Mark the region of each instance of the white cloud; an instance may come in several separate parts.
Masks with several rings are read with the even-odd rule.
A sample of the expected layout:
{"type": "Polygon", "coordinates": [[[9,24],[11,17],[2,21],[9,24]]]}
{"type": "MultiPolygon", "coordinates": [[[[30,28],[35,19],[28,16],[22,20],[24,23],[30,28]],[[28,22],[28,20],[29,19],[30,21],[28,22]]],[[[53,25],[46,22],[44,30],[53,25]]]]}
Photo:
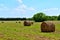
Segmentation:
{"type": "Polygon", "coordinates": [[[31,11],[35,11],[37,10],[32,7],[30,7],[29,10],[31,11]]]}
{"type": "Polygon", "coordinates": [[[28,12],[36,11],[35,8],[32,7],[30,7],[24,4],[22,0],[17,0],[19,4],[19,6],[17,6],[16,8],[13,8],[11,9],[11,8],[6,7],[4,4],[0,4],[1,7],[0,7],[0,11],[6,11],[13,14],[17,14],[18,12],[19,14],[26,14],[28,12]],[[2,7],[2,8],[1,8],[2,7]]]}
{"type": "Polygon", "coordinates": [[[32,11],[30,12],[35,11],[37,11],[32,7],[28,7],[27,5],[23,4],[20,5],[16,8],[14,9],[16,13],[17,11],[19,14],[19,12],[24,14],[29,11],[32,11]]]}
{"type": "Polygon", "coordinates": [[[14,8],[14,12],[21,13],[26,13],[27,9],[27,6],[23,4],[21,5],[17,6],[19,7],[14,8]]]}
{"type": "Polygon", "coordinates": [[[30,11],[33,12],[31,11],[36,11],[35,8],[31,7],[29,7],[23,3],[23,0],[17,0],[19,3],[19,5],[16,9],[15,7],[16,12],[21,12],[25,14],[26,12],[30,11]]]}
{"type": "Polygon", "coordinates": [[[41,10],[43,11],[47,11],[58,10],[60,8],[50,8],[46,9],[41,10]]]}
{"type": "Polygon", "coordinates": [[[7,8],[4,4],[0,4],[0,11],[8,11],[8,6],[7,8]]]}
{"type": "Polygon", "coordinates": [[[4,4],[0,4],[0,6],[4,6],[4,4]]]}
{"type": "Polygon", "coordinates": [[[20,6],[20,8],[25,9],[27,8],[27,6],[23,4],[20,6]]]}
{"type": "Polygon", "coordinates": [[[23,3],[23,1],[21,0],[16,0],[20,3],[23,3]]]}
{"type": "Polygon", "coordinates": [[[47,14],[48,15],[52,15],[50,16],[55,15],[59,15],[60,12],[60,8],[47,8],[40,11],[43,12],[47,14]]]}

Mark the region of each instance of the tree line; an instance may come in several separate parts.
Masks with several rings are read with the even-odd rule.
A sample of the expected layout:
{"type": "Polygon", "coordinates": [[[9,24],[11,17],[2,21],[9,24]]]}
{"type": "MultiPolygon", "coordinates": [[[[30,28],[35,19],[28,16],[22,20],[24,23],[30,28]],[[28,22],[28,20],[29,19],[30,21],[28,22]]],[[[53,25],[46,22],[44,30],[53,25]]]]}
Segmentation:
{"type": "Polygon", "coordinates": [[[0,18],[0,21],[15,21],[22,20],[26,20],[26,18],[0,18]]]}
{"type": "Polygon", "coordinates": [[[60,15],[56,16],[49,16],[43,13],[44,12],[40,12],[35,14],[34,14],[32,18],[0,18],[0,21],[13,21],[24,20],[32,20],[36,22],[48,21],[56,20],[60,20],[60,15]]]}

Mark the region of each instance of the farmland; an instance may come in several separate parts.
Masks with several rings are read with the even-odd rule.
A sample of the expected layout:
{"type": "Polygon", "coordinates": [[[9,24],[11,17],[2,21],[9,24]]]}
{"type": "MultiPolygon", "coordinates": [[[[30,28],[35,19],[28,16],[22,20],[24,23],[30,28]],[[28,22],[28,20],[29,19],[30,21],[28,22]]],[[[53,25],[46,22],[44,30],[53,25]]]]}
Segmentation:
{"type": "Polygon", "coordinates": [[[16,21],[2,21],[4,22],[3,24],[1,20],[0,22],[0,40],[60,40],[60,21],[53,21],[54,25],[55,23],[56,30],[57,31],[48,33],[44,32],[41,32],[40,28],[41,29],[40,23],[41,25],[41,22],[34,22],[34,24],[30,26],[25,26],[23,25],[23,21],[19,21],[21,22],[20,24],[18,20],[16,24],[16,21]]]}

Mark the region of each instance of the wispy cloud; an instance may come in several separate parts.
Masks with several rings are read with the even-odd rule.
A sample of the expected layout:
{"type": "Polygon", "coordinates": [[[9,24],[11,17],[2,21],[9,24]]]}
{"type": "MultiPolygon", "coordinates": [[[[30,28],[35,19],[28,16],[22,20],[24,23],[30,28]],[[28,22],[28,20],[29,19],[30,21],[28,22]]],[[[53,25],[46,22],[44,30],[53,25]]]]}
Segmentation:
{"type": "MultiPolygon", "coordinates": [[[[21,14],[24,18],[26,14],[29,15],[29,14],[36,11],[36,9],[34,7],[30,6],[30,7],[25,4],[24,4],[22,0],[17,0],[16,3],[17,1],[18,5],[19,6],[12,8],[7,7],[5,4],[0,4],[0,13],[5,13],[7,15],[12,15],[19,16],[17,15],[21,16],[21,14]]],[[[33,14],[31,14],[31,15],[32,15],[33,14]]]]}
{"type": "Polygon", "coordinates": [[[18,5],[15,9],[14,8],[15,12],[19,13],[23,13],[24,14],[29,11],[32,11],[30,12],[35,11],[36,11],[35,8],[31,7],[28,7],[25,3],[24,5],[23,0],[17,0],[19,3],[19,7],[18,5]]]}
{"type": "Polygon", "coordinates": [[[0,4],[0,7],[4,6],[4,4],[0,4]]]}
{"type": "Polygon", "coordinates": [[[60,8],[48,8],[46,9],[41,10],[43,11],[47,11],[58,10],[60,8]]]}
{"type": "Polygon", "coordinates": [[[7,8],[4,4],[0,4],[0,11],[8,11],[8,6],[7,8]]]}
{"type": "Polygon", "coordinates": [[[32,11],[36,11],[36,9],[32,7],[30,7],[29,10],[32,11]]]}
{"type": "Polygon", "coordinates": [[[20,3],[23,3],[23,1],[21,0],[16,0],[20,3]]]}
{"type": "Polygon", "coordinates": [[[43,12],[47,14],[48,15],[59,15],[60,11],[60,8],[47,8],[40,11],[43,12]]]}
{"type": "Polygon", "coordinates": [[[28,11],[33,12],[31,11],[36,11],[35,8],[31,7],[28,7],[25,3],[24,5],[23,0],[17,0],[17,1],[19,5],[20,6],[15,7],[17,8],[12,8],[12,9],[5,6],[5,4],[0,4],[0,11],[4,11],[2,10],[10,12],[11,13],[23,13],[24,14],[28,12],[28,11]]]}

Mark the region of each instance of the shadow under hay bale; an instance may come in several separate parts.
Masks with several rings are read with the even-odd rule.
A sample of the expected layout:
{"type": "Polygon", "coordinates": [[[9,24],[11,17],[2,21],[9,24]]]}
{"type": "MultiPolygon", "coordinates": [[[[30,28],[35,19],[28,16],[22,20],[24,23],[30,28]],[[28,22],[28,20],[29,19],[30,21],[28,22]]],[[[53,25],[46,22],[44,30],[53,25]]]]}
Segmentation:
{"type": "Polygon", "coordinates": [[[51,22],[42,22],[41,27],[41,32],[54,32],[55,30],[55,25],[51,22]]]}
{"type": "Polygon", "coordinates": [[[31,22],[30,21],[26,21],[25,19],[24,24],[24,26],[31,26],[31,22]]]}

